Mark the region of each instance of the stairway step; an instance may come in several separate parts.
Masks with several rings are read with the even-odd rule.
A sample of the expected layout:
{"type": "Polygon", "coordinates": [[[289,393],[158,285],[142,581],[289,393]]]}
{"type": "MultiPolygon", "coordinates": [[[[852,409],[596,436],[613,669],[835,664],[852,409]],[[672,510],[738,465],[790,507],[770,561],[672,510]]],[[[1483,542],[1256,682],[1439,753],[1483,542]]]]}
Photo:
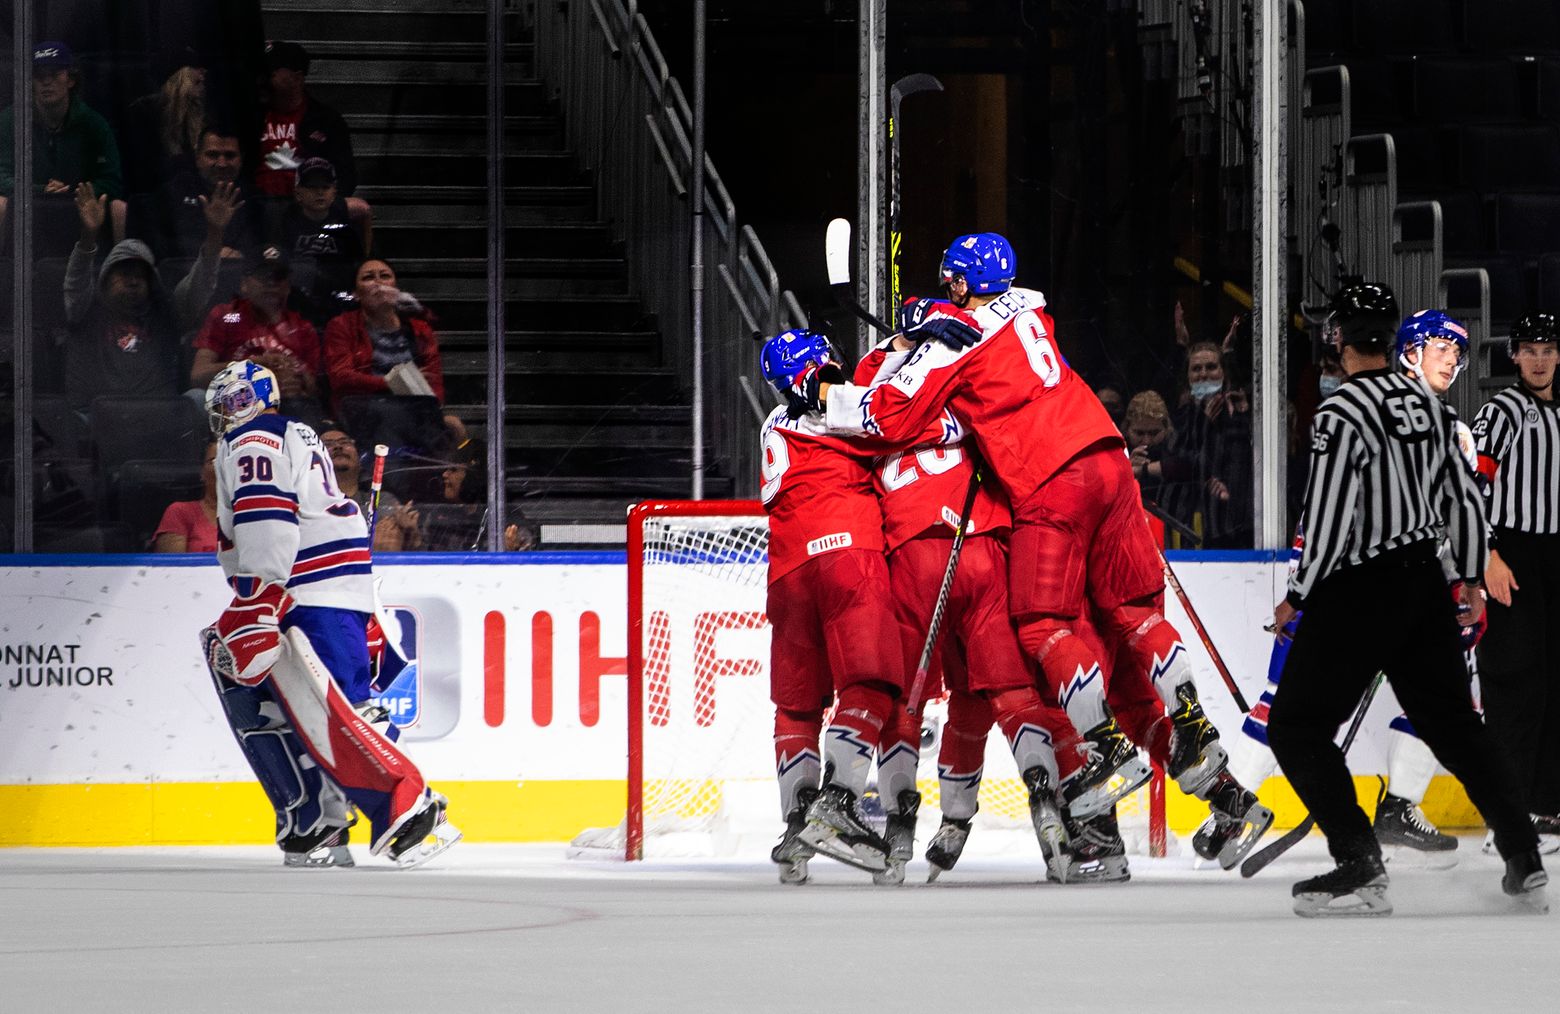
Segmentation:
{"type": "MultiPolygon", "coordinates": [[[[555,505],[579,499],[587,510],[595,510],[603,500],[620,504],[623,511],[631,504],[653,499],[686,499],[689,494],[691,481],[688,473],[658,477],[596,476],[575,477],[510,475],[507,480],[510,502],[518,505],[530,516],[534,503],[545,502],[555,505]]],[[[729,477],[706,476],[705,495],[710,498],[733,498],[735,483],[729,477]]]]}
{"type": "MultiPolygon", "coordinates": [[[[479,212],[476,208],[435,204],[401,204],[384,202],[375,204],[375,229],[406,229],[417,228],[468,229],[485,233],[488,223],[484,207],[479,212]]],[[[556,226],[601,227],[603,223],[583,217],[538,220],[537,214],[549,210],[559,214],[569,210],[578,215],[580,210],[565,206],[561,208],[510,206],[505,209],[505,223],[510,229],[556,226]]],[[[585,198],[589,198],[589,188],[583,188],[586,192],[585,198]]]]}
{"type": "MultiPolygon", "coordinates": [[[[346,116],[353,133],[355,154],[361,155],[448,153],[485,157],[487,149],[486,117],[428,115],[399,117],[391,115],[369,113],[346,116]]],[[[557,116],[507,116],[504,143],[507,153],[555,152],[561,149],[563,142],[562,122],[557,116]]]]}
{"type": "MultiPolygon", "coordinates": [[[[375,240],[396,251],[437,251],[442,256],[453,258],[485,258],[488,247],[487,221],[467,219],[424,224],[407,224],[376,219],[374,230],[375,240]]],[[[511,226],[505,230],[506,252],[547,253],[550,257],[608,259],[619,253],[608,228],[595,223],[562,223],[550,225],[511,226]]]]}
{"type": "MultiPolygon", "coordinates": [[[[580,331],[561,330],[553,332],[510,332],[505,360],[507,370],[531,373],[543,373],[586,370],[631,371],[656,369],[661,364],[661,341],[658,333],[651,331],[580,331]]],[[[446,357],[456,353],[476,356],[486,366],[486,333],[479,331],[445,331],[440,334],[441,349],[446,357]]]]}
{"type": "MultiPolygon", "coordinates": [[[[482,59],[441,59],[436,47],[434,51],[420,57],[393,59],[347,59],[311,57],[311,67],[308,78],[310,88],[326,85],[357,84],[384,86],[433,83],[442,87],[479,86],[485,91],[488,74],[484,55],[482,59]]],[[[514,85],[536,81],[531,60],[505,62],[504,79],[514,85]]]]}
{"type": "Polygon", "coordinates": [[[265,29],[272,38],[299,39],[315,35],[323,24],[339,24],[341,19],[350,17],[353,37],[366,42],[381,41],[425,40],[430,42],[480,39],[486,36],[486,10],[484,4],[419,3],[396,4],[392,2],[352,3],[347,0],[332,0],[328,3],[314,4],[304,0],[265,0],[265,29]]]}
{"type": "MultiPolygon", "coordinates": [[[[621,283],[626,274],[626,261],[620,257],[557,256],[553,257],[510,257],[505,259],[507,282],[521,283],[533,279],[555,279],[621,283]]],[[[419,279],[428,278],[454,286],[464,283],[486,283],[488,259],[484,257],[417,257],[393,256],[398,277],[419,279]]],[[[415,292],[432,294],[425,282],[420,286],[411,286],[415,292]]],[[[511,287],[511,295],[520,294],[511,287]]]]}
{"type": "MultiPolygon", "coordinates": [[[[424,207],[443,206],[461,206],[474,215],[485,216],[488,189],[482,185],[421,185],[376,182],[359,185],[356,194],[378,206],[382,204],[414,205],[424,207]]],[[[583,184],[545,185],[512,185],[505,186],[505,203],[509,208],[545,206],[588,207],[594,209],[595,193],[591,186],[583,184]]]]}
{"type": "MultiPolygon", "coordinates": [[[[413,35],[371,39],[361,38],[312,39],[288,37],[303,46],[311,56],[311,78],[323,68],[332,73],[338,64],[348,65],[374,61],[431,61],[467,64],[475,62],[485,65],[488,55],[484,24],[476,33],[461,39],[426,39],[413,35]]],[[[510,41],[505,44],[504,58],[507,64],[532,62],[536,48],[532,41],[510,41]]],[[[350,22],[353,30],[364,24],[365,18],[356,15],[350,22]]]]}
{"type": "MultiPolygon", "coordinates": [[[[680,388],[686,385],[670,371],[653,368],[642,370],[608,370],[585,365],[563,369],[520,369],[509,363],[509,368],[504,384],[506,404],[568,404],[587,399],[651,405],[679,401],[685,397],[680,388]]],[[[451,401],[482,402],[488,395],[485,353],[444,353],[442,358],[446,395],[451,401]]]]}
{"type": "MultiPolygon", "coordinates": [[[[374,180],[393,180],[402,185],[460,185],[485,188],[487,177],[487,158],[458,153],[408,153],[372,151],[355,156],[360,178],[374,180]]],[[[585,180],[574,153],[565,151],[528,151],[507,154],[504,165],[506,186],[540,185],[549,186],[579,184],[585,180]]]]}
{"type": "MultiPolygon", "coordinates": [[[[512,296],[506,303],[506,323],[534,337],[538,347],[548,347],[550,340],[538,334],[576,332],[643,332],[656,327],[654,315],[646,314],[638,299],[624,294],[573,295],[564,293],[548,293],[535,296],[512,296]]],[[[403,286],[424,300],[437,313],[441,332],[456,334],[463,332],[485,332],[487,321],[486,293],[482,289],[461,291],[455,285],[435,285],[434,290],[442,293],[436,298],[424,287],[403,286]]],[[[639,340],[630,336],[624,339],[624,345],[639,340]]]]}
{"type": "MultiPolygon", "coordinates": [[[[311,93],[343,114],[398,114],[431,115],[452,111],[468,115],[479,114],[487,105],[485,83],[448,83],[425,78],[390,83],[361,81],[353,77],[337,80],[317,80],[312,72],[308,81],[311,93]]],[[[505,94],[506,115],[546,115],[552,111],[545,89],[538,80],[510,81],[505,94]]]]}

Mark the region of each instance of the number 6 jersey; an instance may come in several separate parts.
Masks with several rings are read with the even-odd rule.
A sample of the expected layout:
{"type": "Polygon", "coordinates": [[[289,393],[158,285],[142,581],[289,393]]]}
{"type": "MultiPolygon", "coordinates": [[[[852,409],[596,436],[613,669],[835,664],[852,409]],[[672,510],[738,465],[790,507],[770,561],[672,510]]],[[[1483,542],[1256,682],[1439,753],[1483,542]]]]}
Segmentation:
{"type": "Polygon", "coordinates": [[[366,524],[356,504],[339,491],[330,459],[317,434],[308,425],[274,414],[263,414],[222,436],[215,459],[217,491],[218,556],[226,575],[256,575],[284,585],[298,604],[373,612],[371,566],[366,524]]]}

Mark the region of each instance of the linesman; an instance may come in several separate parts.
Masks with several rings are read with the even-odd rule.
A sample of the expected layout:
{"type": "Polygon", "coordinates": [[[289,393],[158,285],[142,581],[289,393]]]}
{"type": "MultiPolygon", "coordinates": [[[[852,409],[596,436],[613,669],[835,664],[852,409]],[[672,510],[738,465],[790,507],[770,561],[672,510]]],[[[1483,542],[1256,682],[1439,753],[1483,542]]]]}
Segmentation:
{"type": "Polygon", "coordinates": [[[1518,789],[1542,838],[1544,852],[1560,849],[1560,411],[1553,398],[1556,369],[1560,359],[1555,316],[1535,312],[1515,322],[1508,349],[1518,369],[1517,383],[1497,393],[1477,414],[1474,426],[1480,472],[1488,482],[1488,508],[1492,547],[1486,582],[1489,598],[1489,632],[1477,651],[1486,722],[1512,766],[1518,789]]]}
{"type": "Polygon", "coordinates": [[[1349,914],[1389,915],[1388,880],[1370,820],[1358,804],[1345,757],[1332,739],[1378,671],[1385,674],[1410,720],[1443,765],[1459,778],[1495,833],[1495,844],[1508,863],[1503,888],[1537,907],[1546,904],[1536,834],[1470,701],[1459,631],[1459,607],[1471,623],[1484,611],[1481,588],[1488,548],[1482,497],[1455,444],[1455,414],[1422,383],[1387,366],[1399,318],[1395,298],[1385,285],[1359,284],[1345,287],[1335,298],[1327,339],[1337,345],[1348,381],[1320,407],[1311,428],[1311,465],[1302,516],[1306,540],[1286,597],[1275,607],[1274,629],[1279,631],[1304,607],[1269,715],[1268,740],[1286,776],[1327,837],[1336,870],[1294,885],[1295,911],[1302,916],[1349,914]],[[1460,582],[1451,593],[1436,553],[1444,532],[1460,582]]]}

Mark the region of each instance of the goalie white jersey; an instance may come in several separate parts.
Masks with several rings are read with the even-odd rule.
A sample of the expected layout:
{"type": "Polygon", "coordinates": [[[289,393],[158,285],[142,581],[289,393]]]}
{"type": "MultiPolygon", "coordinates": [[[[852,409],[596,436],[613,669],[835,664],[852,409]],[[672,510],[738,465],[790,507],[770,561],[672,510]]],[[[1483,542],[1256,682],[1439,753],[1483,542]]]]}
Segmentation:
{"type": "Polygon", "coordinates": [[[331,461],[317,434],[305,424],[275,414],[263,414],[222,436],[215,460],[218,499],[219,559],[226,575],[255,575],[284,585],[298,605],[332,607],[368,612],[374,611],[370,556],[366,523],[356,503],[343,495],[337,486],[331,461]]]}

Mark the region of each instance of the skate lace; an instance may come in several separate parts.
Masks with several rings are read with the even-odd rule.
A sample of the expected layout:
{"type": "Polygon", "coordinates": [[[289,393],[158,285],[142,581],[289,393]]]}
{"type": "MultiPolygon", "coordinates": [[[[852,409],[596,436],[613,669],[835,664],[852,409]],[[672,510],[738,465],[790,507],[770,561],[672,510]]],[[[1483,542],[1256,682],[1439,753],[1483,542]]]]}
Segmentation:
{"type": "Polygon", "coordinates": [[[1438,829],[1429,824],[1418,806],[1408,806],[1405,812],[1405,819],[1414,829],[1427,836],[1440,835],[1438,829]]]}

